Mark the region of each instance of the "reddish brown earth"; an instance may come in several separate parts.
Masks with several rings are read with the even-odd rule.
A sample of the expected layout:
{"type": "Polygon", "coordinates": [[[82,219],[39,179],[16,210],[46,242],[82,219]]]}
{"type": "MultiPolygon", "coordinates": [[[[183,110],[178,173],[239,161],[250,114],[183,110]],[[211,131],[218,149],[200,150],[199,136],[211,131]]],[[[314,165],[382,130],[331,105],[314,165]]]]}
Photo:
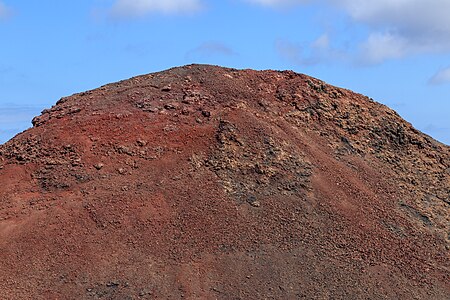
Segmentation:
{"type": "Polygon", "coordinates": [[[390,109],[362,95],[328,85],[319,80],[292,72],[237,70],[210,66],[193,65],[133,78],[65,98],[33,120],[34,127],[18,135],[0,148],[0,299],[409,299],[450,299],[449,229],[450,179],[450,148],[419,132],[390,109]]]}

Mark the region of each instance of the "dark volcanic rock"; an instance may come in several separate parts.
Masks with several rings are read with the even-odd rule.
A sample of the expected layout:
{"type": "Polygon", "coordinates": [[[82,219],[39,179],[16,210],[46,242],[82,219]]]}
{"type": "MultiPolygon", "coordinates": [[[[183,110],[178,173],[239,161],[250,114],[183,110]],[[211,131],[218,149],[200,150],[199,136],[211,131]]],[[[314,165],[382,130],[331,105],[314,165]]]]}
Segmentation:
{"type": "Polygon", "coordinates": [[[0,299],[245,299],[450,299],[449,257],[450,148],[415,130],[390,109],[365,97],[295,72],[237,70],[198,64],[133,78],[65,98],[33,120],[34,126],[0,147],[0,299]]]}

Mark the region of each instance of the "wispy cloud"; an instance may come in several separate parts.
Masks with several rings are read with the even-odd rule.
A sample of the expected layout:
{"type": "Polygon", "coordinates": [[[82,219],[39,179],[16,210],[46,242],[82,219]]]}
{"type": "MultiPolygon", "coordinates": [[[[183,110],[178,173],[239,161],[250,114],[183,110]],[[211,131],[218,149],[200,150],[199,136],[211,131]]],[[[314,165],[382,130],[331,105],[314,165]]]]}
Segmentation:
{"type": "Polygon", "coordinates": [[[0,2],[0,20],[2,20],[6,19],[10,17],[12,13],[12,10],[1,1],[0,2]]]}
{"type": "Polygon", "coordinates": [[[204,43],[203,43],[197,47],[187,52],[186,55],[187,58],[190,59],[197,56],[205,57],[209,57],[217,55],[228,56],[236,55],[237,53],[232,49],[226,45],[220,42],[206,42],[204,43]]]}
{"type": "Polygon", "coordinates": [[[11,103],[5,103],[0,106],[0,144],[5,142],[13,136],[19,132],[28,128],[31,127],[31,121],[33,117],[39,114],[40,108],[34,106],[20,105],[15,104],[11,103]]]}
{"type": "Polygon", "coordinates": [[[448,67],[446,68],[440,69],[435,75],[430,78],[429,83],[435,85],[446,84],[450,84],[450,67],[448,67]]]}
{"type": "Polygon", "coordinates": [[[151,48],[149,44],[145,43],[139,43],[133,44],[135,43],[129,43],[131,44],[127,44],[124,48],[124,51],[131,54],[139,57],[143,57],[147,55],[151,52],[151,48]]]}
{"type": "Polygon", "coordinates": [[[310,0],[244,0],[247,2],[254,4],[270,7],[279,7],[288,6],[310,2],[310,0]]]}
{"type": "Polygon", "coordinates": [[[450,139],[447,133],[450,131],[450,128],[447,127],[445,123],[431,123],[420,129],[424,132],[431,135],[434,138],[442,143],[446,144],[446,145],[450,146],[450,139]]]}
{"type": "MultiPolygon", "coordinates": [[[[422,54],[449,53],[450,49],[450,1],[446,0],[330,0],[323,0],[319,2],[326,7],[338,9],[348,16],[352,24],[359,27],[364,26],[368,31],[367,37],[357,44],[353,43],[353,48],[359,51],[358,63],[375,64],[391,59],[399,59],[413,55],[422,54]]],[[[314,3],[314,1],[302,0],[240,0],[258,5],[275,8],[292,5],[305,5],[314,3]]],[[[285,43],[279,45],[281,52],[288,56],[296,56],[299,50],[306,52],[308,45],[296,46],[285,43]],[[302,48],[296,50],[293,48],[302,48]]],[[[332,14],[337,11],[331,10],[332,14]]]]}
{"type": "Polygon", "coordinates": [[[353,19],[363,22],[375,27],[386,26],[397,29],[401,34],[410,35],[416,35],[433,32],[437,34],[441,33],[450,34],[450,20],[447,15],[450,10],[450,2],[445,0],[379,0],[375,1],[371,0],[329,0],[345,9],[353,19]]]}
{"type": "Polygon", "coordinates": [[[183,14],[197,12],[203,8],[203,4],[201,0],[163,0],[165,1],[157,0],[116,0],[110,10],[110,16],[117,18],[125,18],[142,17],[152,13],[159,13],[168,15],[173,14],[183,14]]]}
{"type": "Polygon", "coordinates": [[[324,63],[328,63],[337,60],[345,60],[346,58],[345,54],[341,51],[332,47],[330,43],[330,39],[328,34],[323,34],[313,41],[308,43],[297,44],[285,39],[278,39],[275,43],[275,48],[280,56],[294,64],[298,65],[309,66],[324,63]]]}
{"type": "Polygon", "coordinates": [[[7,103],[0,106],[0,125],[3,126],[7,124],[11,124],[19,122],[29,122],[31,125],[31,119],[37,114],[38,114],[40,109],[38,107],[22,105],[18,105],[7,103]]]}
{"type": "Polygon", "coordinates": [[[284,39],[280,39],[275,42],[275,47],[280,56],[294,64],[299,65],[307,65],[312,63],[313,62],[309,61],[303,57],[304,47],[298,44],[296,44],[284,39]]]}
{"type": "Polygon", "coordinates": [[[328,0],[344,10],[354,22],[361,23],[368,27],[370,31],[366,41],[361,44],[361,54],[369,63],[379,63],[389,59],[395,59],[417,54],[450,52],[450,19],[448,15],[450,8],[450,1],[442,0],[361,0],[357,1],[351,0],[328,0]]]}
{"type": "Polygon", "coordinates": [[[388,59],[392,59],[401,58],[405,56],[410,50],[410,46],[407,40],[403,37],[394,35],[390,33],[380,33],[376,32],[370,34],[365,42],[360,45],[360,50],[361,50],[359,59],[363,63],[375,64],[380,63],[388,59]]]}
{"type": "Polygon", "coordinates": [[[8,65],[0,65],[0,74],[3,74],[8,73],[12,71],[13,71],[13,67],[8,65]]]}
{"type": "Polygon", "coordinates": [[[442,127],[437,125],[433,123],[431,123],[426,126],[425,126],[424,130],[430,132],[439,132],[443,131],[448,132],[449,128],[442,127]]]}

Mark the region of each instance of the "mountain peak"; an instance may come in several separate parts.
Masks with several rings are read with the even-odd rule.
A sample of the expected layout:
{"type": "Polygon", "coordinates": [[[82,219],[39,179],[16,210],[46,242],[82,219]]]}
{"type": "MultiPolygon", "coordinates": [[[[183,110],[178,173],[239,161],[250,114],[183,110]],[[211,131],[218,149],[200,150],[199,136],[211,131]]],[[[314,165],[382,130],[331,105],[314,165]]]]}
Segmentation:
{"type": "Polygon", "coordinates": [[[23,298],[134,299],[153,297],[166,298],[220,298],[351,298],[448,299],[448,244],[450,189],[450,149],[415,129],[392,110],[364,96],[291,71],[271,71],[239,70],[206,65],[188,65],[129,79],[64,98],[33,120],[33,127],[0,146],[0,263],[1,289],[7,297],[23,298]]]}

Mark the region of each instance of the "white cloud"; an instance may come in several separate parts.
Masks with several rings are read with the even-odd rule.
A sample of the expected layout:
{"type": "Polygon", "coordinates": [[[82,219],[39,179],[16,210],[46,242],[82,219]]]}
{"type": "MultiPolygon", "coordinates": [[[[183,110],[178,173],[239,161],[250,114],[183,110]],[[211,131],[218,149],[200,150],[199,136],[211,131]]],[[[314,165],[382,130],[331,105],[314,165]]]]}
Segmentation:
{"type": "Polygon", "coordinates": [[[2,2],[0,2],[0,20],[3,19],[4,19],[8,18],[11,14],[11,9],[2,2]]]}
{"type": "Polygon", "coordinates": [[[403,58],[409,50],[408,47],[408,43],[405,39],[400,36],[396,36],[389,33],[379,33],[375,32],[375,33],[370,34],[366,42],[361,45],[361,58],[367,63],[380,63],[387,59],[403,58]]]}
{"type": "Polygon", "coordinates": [[[371,0],[332,0],[338,3],[347,10],[351,17],[356,20],[366,22],[374,26],[388,26],[393,27],[405,34],[429,33],[431,32],[440,33],[450,34],[450,20],[449,16],[450,6],[450,1],[446,0],[379,0],[375,1],[371,0]]]}
{"type": "Polygon", "coordinates": [[[191,58],[196,56],[207,57],[217,55],[231,56],[237,54],[231,48],[224,44],[220,42],[205,42],[200,45],[194,49],[191,50],[186,53],[186,58],[191,58]]]}
{"type": "Polygon", "coordinates": [[[387,59],[399,58],[411,55],[425,53],[435,53],[450,52],[450,20],[449,16],[450,8],[450,0],[379,0],[375,1],[371,0],[330,0],[345,10],[354,21],[365,24],[371,31],[367,39],[361,46],[363,56],[367,58],[369,62],[379,63],[387,59]]]}
{"type": "MultiPolygon", "coordinates": [[[[350,17],[355,26],[364,25],[368,30],[368,34],[365,40],[359,44],[360,58],[366,63],[380,63],[389,59],[397,59],[416,54],[450,53],[450,0],[321,0],[323,4],[339,8],[350,17]]],[[[272,7],[287,5],[312,3],[312,1],[304,0],[244,0],[251,3],[272,7]]],[[[291,46],[286,44],[281,47],[284,53],[294,52],[291,46]]]]}
{"type": "Polygon", "coordinates": [[[310,1],[308,0],[246,0],[247,2],[264,6],[272,7],[279,6],[288,6],[298,4],[302,4],[310,1]]]}
{"type": "Polygon", "coordinates": [[[139,17],[144,16],[151,13],[174,14],[179,14],[190,13],[195,12],[199,10],[203,7],[201,0],[117,0],[113,5],[111,9],[110,14],[115,17],[139,17]]]}
{"type": "Polygon", "coordinates": [[[440,84],[450,83],[450,67],[448,67],[438,71],[430,80],[429,83],[437,85],[440,84]]]}

